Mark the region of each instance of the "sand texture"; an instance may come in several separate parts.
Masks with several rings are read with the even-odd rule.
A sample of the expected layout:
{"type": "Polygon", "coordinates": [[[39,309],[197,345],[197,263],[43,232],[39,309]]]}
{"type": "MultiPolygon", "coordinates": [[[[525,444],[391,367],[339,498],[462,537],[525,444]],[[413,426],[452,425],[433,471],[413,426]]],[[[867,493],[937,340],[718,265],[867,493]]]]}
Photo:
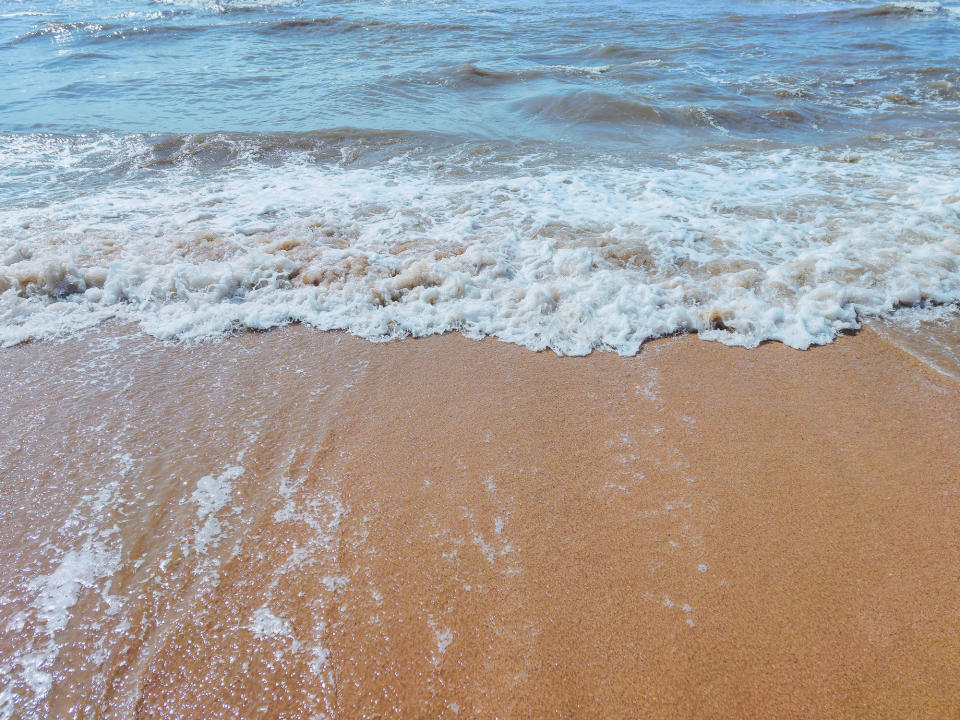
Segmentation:
{"type": "Polygon", "coordinates": [[[747,351],[687,336],[648,343],[634,359],[604,353],[572,359],[454,335],[382,344],[294,327],[194,345],[163,345],[126,328],[99,330],[75,340],[26,344],[0,352],[0,717],[209,718],[960,718],[960,386],[868,330],[803,353],[772,343],[747,351]]]}

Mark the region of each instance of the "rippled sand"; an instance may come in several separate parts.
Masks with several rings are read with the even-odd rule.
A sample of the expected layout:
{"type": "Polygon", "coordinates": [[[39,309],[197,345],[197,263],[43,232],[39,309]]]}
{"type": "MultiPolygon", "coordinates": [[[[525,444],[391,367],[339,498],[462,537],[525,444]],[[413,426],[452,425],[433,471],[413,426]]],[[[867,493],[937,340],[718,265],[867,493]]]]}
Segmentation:
{"type": "Polygon", "coordinates": [[[636,359],[604,353],[573,359],[452,335],[382,344],[296,326],[195,345],[166,345],[115,326],[69,342],[20,345],[0,353],[0,657],[0,717],[616,717],[945,718],[960,715],[960,587],[957,583],[960,513],[960,385],[868,331],[804,353],[771,343],[750,351],[683,337],[648,343],[636,359]]]}

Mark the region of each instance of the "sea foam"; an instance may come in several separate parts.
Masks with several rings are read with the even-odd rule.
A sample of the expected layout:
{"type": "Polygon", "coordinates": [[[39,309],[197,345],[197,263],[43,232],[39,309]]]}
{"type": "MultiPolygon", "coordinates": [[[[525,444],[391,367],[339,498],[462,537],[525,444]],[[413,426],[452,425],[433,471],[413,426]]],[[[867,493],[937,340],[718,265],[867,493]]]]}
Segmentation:
{"type": "MultiPolygon", "coordinates": [[[[463,146],[424,156],[399,155],[369,166],[323,161],[298,152],[270,164],[243,155],[212,172],[187,161],[159,171],[132,166],[111,183],[47,202],[12,203],[0,210],[0,342],[6,345],[83,330],[108,318],[137,322],[146,332],[164,339],[203,338],[243,328],[267,328],[293,322],[346,331],[374,340],[457,331],[471,337],[490,335],[528,347],[575,355],[601,348],[632,355],[646,339],[682,331],[749,348],[770,339],[799,348],[827,342],[867,317],[887,316],[900,307],[952,307],[960,298],[960,185],[951,156],[918,144],[893,151],[757,150],[728,148],[670,159],[670,163],[629,165],[602,158],[570,167],[534,156],[476,160],[463,146]]],[[[85,151],[38,141],[38,165],[68,170],[115,148],[129,154],[133,145],[93,138],[85,151]]]]}

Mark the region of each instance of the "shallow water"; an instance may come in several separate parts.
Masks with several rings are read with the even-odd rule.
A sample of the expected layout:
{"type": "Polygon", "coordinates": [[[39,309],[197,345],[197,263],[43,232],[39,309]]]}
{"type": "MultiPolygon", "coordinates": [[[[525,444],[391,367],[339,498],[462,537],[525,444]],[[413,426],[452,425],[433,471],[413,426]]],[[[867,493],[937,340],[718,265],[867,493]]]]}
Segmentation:
{"type": "Polygon", "coordinates": [[[0,719],[62,718],[478,718],[548,716],[737,719],[746,717],[955,718],[960,710],[956,562],[960,506],[960,400],[955,383],[918,365],[868,331],[801,355],[772,342],[750,351],[676,337],[649,344],[639,359],[604,353],[576,360],[453,335],[383,345],[299,326],[201,343],[160,343],[131,328],[107,326],[70,341],[24,343],[2,352],[0,383],[0,719]]]}
{"type": "Polygon", "coordinates": [[[376,339],[457,330],[574,355],[607,347],[629,355],[647,338],[686,330],[747,347],[772,338],[800,348],[827,341],[866,318],[888,318],[903,306],[946,319],[956,316],[960,284],[960,19],[957,8],[932,2],[706,2],[683,7],[661,2],[303,2],[17,2],[0,12],[0,65],[6,91],[0,101],[0,340],[4,345],[79,330],[111,317],[137,322],[157,337],[198,337],[300,321],[376,339]]]}

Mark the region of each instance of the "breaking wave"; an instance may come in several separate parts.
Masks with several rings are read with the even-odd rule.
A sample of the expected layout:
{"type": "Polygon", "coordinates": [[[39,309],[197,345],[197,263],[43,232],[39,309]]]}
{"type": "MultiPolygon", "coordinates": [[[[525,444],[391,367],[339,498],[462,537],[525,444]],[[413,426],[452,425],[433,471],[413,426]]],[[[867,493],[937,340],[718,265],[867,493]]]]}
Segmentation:
{"type": "Polygon", "coordinates": [[[676,161],[671,168],[594,160],[565,165],[556,158],[518,154],[508,146],[456,145],[425,150],[408,137],[344,132],[339,135],[91,138],[84,145],[40,136],[18,148],[35,154],[36,168],[77,169],[113,156],[114,177],[101,187],[48,202],[30,201],[0,209],[0,338],[4,345],[69,333],[112,317],[135,322],[160,338],[202,338],[231,331],[301,322],[377,340],[458,331],[472,337],[490,335],[533,348],[580,355],[598,347],[634,354],[646,339],[682,331],[748,347],[772,338],[799,348],[828,341],[866,317],[886,316],[903,306],[951,308],[960,298],[960,184],[949,156],[918,164],[899,152],[846,153],[806,150],[719,150],[676,161]],[[232,158],[212,166],[196,162],[204,151],[232,158]],[[363,144],[379,161],[369,164],[348,148],[363,144]]]}

